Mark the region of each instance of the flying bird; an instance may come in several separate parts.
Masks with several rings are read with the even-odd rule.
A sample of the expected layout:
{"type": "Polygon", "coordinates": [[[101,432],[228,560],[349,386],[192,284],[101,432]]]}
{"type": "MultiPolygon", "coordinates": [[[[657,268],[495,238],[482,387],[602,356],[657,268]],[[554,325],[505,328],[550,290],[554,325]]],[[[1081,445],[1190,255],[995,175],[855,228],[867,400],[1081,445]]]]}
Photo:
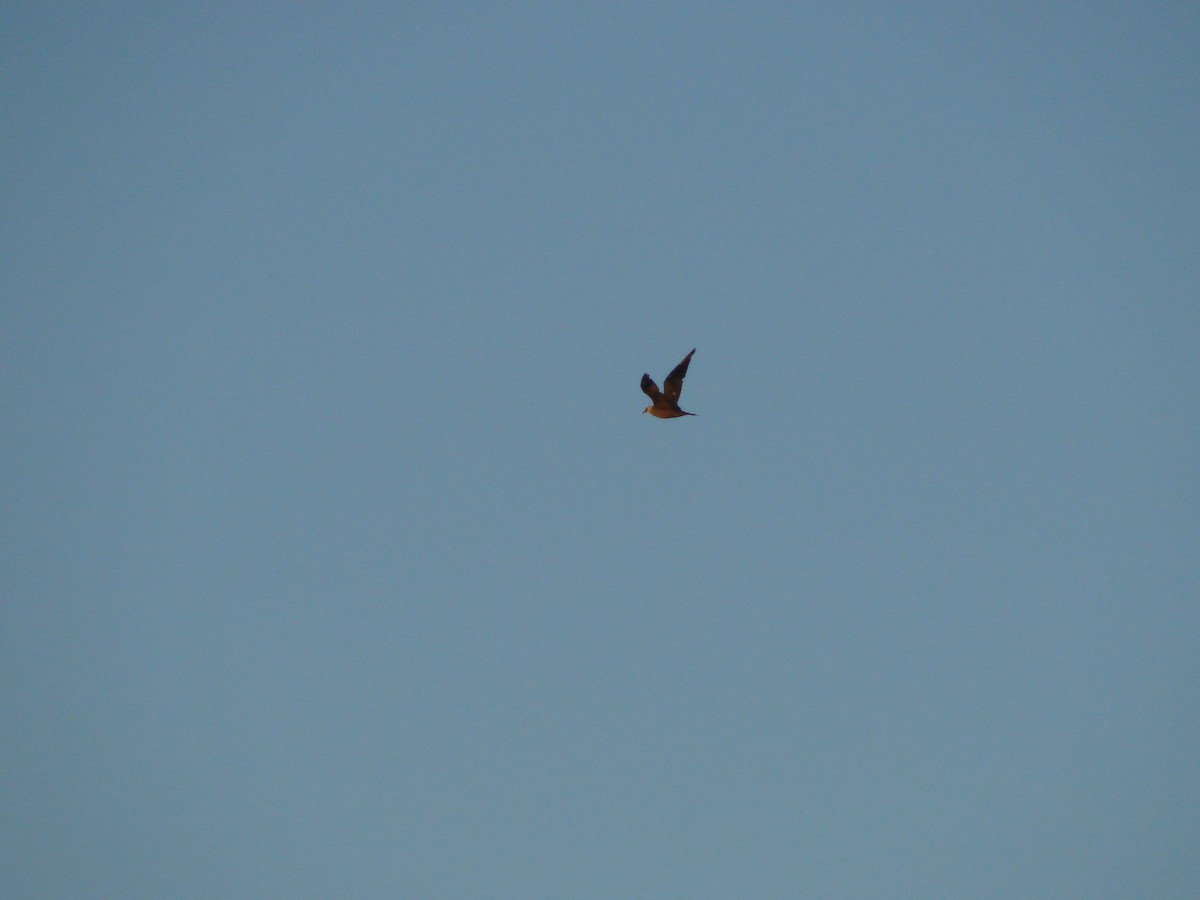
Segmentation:
{"type": "Polygon", "coordinates": [[[658,418],[672,418],[695,415],[680,409],[678,403],[683,381],[687,373],[690,361],[695,352],[694,348],[670,373],[664,381],[662,392],[648,374],[643,374],[640,385],[642,390],[653,403],[642,411],[658,418]]]}

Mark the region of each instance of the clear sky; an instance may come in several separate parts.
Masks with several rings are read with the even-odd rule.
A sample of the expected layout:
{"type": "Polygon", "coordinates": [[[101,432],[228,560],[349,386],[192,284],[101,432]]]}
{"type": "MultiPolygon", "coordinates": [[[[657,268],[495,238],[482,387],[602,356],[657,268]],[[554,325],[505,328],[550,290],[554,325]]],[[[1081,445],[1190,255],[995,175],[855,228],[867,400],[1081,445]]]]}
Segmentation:
{"type": "Polygon", "coordinates": [[[1200,878],[1200,8],[1194,3],[8,3],[0,10],[2,505],[0,560],[0,893],[7,897],[1197,897],[1200,878]],[[659,380],[695,346],[682,404],[697,417],[662,421],[643,415],[642,372],[659,380]]]}

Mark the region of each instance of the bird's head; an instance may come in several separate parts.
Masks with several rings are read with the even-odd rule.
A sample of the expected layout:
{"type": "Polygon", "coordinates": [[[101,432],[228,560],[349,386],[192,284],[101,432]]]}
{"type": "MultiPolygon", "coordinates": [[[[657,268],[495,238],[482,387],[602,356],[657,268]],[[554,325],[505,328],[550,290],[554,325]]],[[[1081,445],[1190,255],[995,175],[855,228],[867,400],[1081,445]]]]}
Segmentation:
{"type": "Polygon", "coordinates": [[[648,406],[643,410],[643,414],[649,413],[652,410],[653,406],[651,405],[652,406],[648,406]]]}

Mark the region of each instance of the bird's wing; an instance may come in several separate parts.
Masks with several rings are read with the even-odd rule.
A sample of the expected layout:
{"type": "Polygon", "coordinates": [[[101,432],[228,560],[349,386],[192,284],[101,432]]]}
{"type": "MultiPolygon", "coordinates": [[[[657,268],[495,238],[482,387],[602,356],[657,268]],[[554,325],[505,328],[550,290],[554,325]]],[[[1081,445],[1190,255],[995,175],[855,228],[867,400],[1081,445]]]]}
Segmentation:
{"type": "Polygon", "coordinates": [[[671,372],[664,381],[664,396],[673,403],[678,401],[682,388],[682,383],[687,373],[690,361],[695,352],[694,348],[671,372]]]}
{"type": "Polygon", "coordinates": [[[660,402],[663,396],[658,387],[648,374],[643,374],[640,384],[641,390],[656,404],[660,402]]]}

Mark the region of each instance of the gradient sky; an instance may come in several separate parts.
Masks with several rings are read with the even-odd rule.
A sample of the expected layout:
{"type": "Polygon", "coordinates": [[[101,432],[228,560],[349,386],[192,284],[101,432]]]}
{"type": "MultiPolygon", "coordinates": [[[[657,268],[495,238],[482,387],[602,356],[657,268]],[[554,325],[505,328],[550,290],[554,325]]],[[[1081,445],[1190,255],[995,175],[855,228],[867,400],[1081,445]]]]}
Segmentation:
{"type": "Polygon", "coordinates": [[[3,542],[0,548],[0,892],[9,897],[1196,897],[1200,889],[1200,10],[1195,3],[301,3],[105,4],[9,2],[0,13],[3,542]],[[695,346],[682,404],[698,417],[664,421],[642,415],[641,373],[660,379],[695,346]]]}

